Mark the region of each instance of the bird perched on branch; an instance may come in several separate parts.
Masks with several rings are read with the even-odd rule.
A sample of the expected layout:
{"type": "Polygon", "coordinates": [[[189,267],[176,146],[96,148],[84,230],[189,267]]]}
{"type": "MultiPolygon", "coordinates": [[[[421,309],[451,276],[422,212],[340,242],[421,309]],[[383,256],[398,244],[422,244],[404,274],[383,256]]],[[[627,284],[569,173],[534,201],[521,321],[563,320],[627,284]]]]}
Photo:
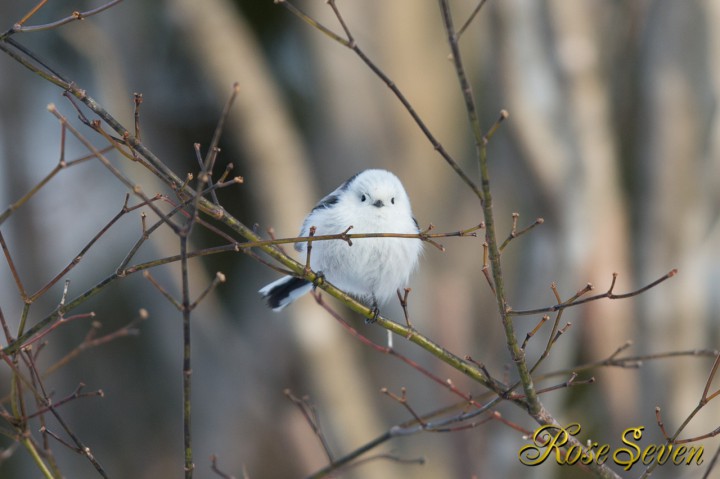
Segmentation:
{"type": "MultiPolygon", "coordinates": [[[[312,241],[310,255],[310,268],[338,288],[371,305],[377,317],[379,304],[387,302],[399,288],[405,287],[411,274],[417,265],[422,248],[422,241],[417,237],[411,238],[387,237],[359,238],[353,237],[351,242],[346,239],[337,239],[312,241]]],[[[372,233],[419,234],[419,227],[413,216],[409,199],[401,182],[394,174],[382,169],[368,169],[353,176],[324,198],[313,208],[303,223],[299,236],[309,237],[314,226],[314,236],[345,234],[351,226],[353,236],[372,233]]],[[[280,311],[293,301],[311,290],[314,284],[305,279],[293,276],[286,276],[263,287],[259,292],[274,311],[280,311]]],[[[295,250],[307,254],[308,242],[295,243],[295,250]]]]}

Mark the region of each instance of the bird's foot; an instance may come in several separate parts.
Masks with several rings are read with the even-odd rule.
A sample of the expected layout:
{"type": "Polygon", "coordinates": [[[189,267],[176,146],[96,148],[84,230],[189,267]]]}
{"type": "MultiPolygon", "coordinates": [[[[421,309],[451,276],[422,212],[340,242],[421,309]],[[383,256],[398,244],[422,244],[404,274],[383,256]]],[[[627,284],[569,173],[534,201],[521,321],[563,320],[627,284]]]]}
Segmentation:
{"type": "Polygon", "coordinates": [[[380,313],[377,301],[373,301],[372,310],[372,317],[368,318],[366,318],[365,323],[367,324],[371,324],[376,322],[378,318],[380,313]]]}
{"type": "Polygon", "coordinates": [[[321,271],[317,271],[314,279],[312,282],[313,286],[313,290],[317,289],[317,287],[321,284],[325,282],[325,276],[323,272],[321,271]]]}

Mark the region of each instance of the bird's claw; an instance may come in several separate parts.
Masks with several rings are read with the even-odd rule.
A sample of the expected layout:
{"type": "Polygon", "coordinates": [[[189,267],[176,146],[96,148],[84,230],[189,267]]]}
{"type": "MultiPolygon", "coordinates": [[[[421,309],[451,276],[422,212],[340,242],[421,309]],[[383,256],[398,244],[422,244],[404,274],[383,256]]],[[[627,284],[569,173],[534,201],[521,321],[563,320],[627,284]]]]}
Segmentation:
{"type": "Polygon", "coordinates": [[[376,322],[379,316],[380,312],[377,303],[374,303],[371,312],[372,310],[372,315],[370,318],[366,318],[365,323],[368,324],[372,324],[376,322]]]}
{"type": "Polygon", "coordinates": [[[312,282],[314,291],[321,283],[325,282],[325,276],[323,272],[322,271],[318,271],[315,276],[314,280],[312,282]]]}

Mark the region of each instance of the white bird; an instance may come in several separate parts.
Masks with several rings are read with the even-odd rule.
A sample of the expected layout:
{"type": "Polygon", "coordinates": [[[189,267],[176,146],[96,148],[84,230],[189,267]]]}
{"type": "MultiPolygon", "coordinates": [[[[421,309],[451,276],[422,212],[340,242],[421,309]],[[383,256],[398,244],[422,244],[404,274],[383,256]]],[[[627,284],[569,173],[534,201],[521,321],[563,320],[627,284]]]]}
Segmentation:
{"type": "MultiPolygon", "coordinates": [[[[343,239],[313,241],[310,258],[310,268],[338,288],[365,302],[369,302],[377,315],[378,305],[387,302],[399,288],[405,287],[411,274],[417,265],[422,248],[422,241],[418,238],[379,237],[375,238],[355,238],[351,245],[343,239]]],[[[318,203],[304,221],[299,236],[309,236],[311,227],[315,227],[315,236],[340,234],[352,227],[351,234],[381,233],[419,234],[419,227],[413,216],[409,199],[401,182],[394,174],[382,169],[369,169],[354,175],[318,203]]],[[[311,290],[314,284],[300,277],[286,276],[263,287],[259,292],[274,311],[280,311],[293,301],[311,290]]],[[[307,251],[307,242],[295,243],[295,249],[303,254],[307,251]]]]}

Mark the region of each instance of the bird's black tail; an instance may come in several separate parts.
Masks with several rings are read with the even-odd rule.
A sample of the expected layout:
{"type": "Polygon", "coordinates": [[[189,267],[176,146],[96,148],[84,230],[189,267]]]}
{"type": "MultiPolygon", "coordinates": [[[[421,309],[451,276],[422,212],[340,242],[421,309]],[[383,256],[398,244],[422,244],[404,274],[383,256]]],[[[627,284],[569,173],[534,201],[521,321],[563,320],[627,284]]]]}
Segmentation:
{"type": "Polygon", "coordinates": [[[312,283],[306,280],[292,276],[286,276],[263,287],[259,292],[267,302],[267,305],[275,311],[280,311],[296,299],[310,291],[312,288],[312,283]]]}

